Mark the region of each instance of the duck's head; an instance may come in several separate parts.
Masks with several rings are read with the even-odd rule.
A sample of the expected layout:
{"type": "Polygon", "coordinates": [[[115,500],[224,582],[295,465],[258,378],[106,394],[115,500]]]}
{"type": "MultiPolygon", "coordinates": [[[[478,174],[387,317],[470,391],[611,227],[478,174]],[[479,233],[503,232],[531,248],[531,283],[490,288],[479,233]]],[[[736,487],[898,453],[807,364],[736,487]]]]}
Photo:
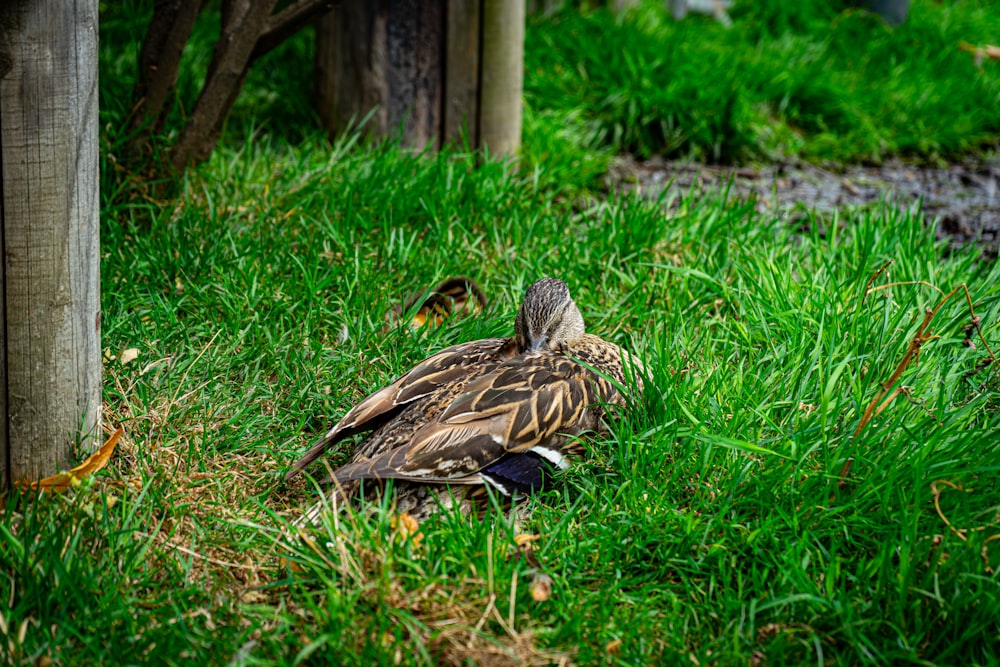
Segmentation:
{"type": "Polygon", "coordinates": [[[571,297],[567,285],[561,280],[550,278],[544,278],[537,281],[528,288],[515,320],[515,336],[518,344],[524,351],[551,351],[560,349],[564,345],[570,345],[582,338],[585,332],[585,326],[581,313],[571,297]]]}

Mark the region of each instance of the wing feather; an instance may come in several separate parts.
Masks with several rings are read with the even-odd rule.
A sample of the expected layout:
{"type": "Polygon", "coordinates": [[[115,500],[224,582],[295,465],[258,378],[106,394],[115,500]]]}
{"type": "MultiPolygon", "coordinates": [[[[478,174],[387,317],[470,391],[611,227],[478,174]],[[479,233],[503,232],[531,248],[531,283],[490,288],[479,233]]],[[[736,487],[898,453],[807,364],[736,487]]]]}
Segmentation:
{"type": "Polygon", "coordinates": [[[393,478],[411,481],[465,483],[509,454],[527,452],[537,446],[556,451],[575,436],[598,426],[601,413],[600,403],[609,399],[615,390],[607,380],[558,353],[540,353],[516,358],[471,383],[436,420],[418,429],[408,442],[369,460],[348,465],[334,473],[338,481],[393,478]]]}
{"type": "Polygon", "coordinates": [[[285,476],[286,481],[293,478],[335,444],[359,433],[375,429],[398,415],[406,406],[424,399],[468,374],[470,367],[499,363],[514,353],[513,340],[495,338],[474,341],[448,347],[421,362],[393,383],[371,394],[351,409],[328,433],[318,440],[292,466],[285,476]]]}

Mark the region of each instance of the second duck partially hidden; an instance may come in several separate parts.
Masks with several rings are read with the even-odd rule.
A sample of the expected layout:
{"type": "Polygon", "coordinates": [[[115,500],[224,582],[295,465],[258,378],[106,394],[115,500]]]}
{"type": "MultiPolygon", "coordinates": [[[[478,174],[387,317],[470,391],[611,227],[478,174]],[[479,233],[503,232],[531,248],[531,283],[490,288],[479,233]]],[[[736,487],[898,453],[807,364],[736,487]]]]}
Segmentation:
{"type": "MultiPolygon", "coordinates": [[[[633,381],[641,389],[642,364],[615,345],[585,332],[584,321],[564,281],[545,277],[529,287],[516,317],[514,337],[473,341],[449,347],[426,359],[390,385],[370,395],[354,407],[290,469],[285,478],[290,480],[339,441],[370,430],[347,463],[333,473],[332,503],[354,496],[364,479],[366,490],[379,488],[378,481],[394,479],[396,510],[421,518],[442,507],[483,498],[486,484],[506,496],[516,497],[539,489],[551,471],[569,467],[567,455],[578,452],[581,433],[603,430],[608,407],[625,404],[619,388],[633,381]]],[[[318,503],[298,521],[299,525],[316,523],[326,504],[318,503]]]]}

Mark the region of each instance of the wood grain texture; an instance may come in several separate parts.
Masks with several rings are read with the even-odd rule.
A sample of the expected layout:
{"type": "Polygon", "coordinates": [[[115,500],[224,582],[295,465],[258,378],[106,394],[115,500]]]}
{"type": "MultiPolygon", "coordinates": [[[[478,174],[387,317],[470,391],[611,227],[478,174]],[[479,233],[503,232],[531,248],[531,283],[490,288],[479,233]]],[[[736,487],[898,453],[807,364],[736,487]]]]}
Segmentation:
{"type": "Polygon", "coordinates": [[[417,3],[416,58],[415,87],[411,111],[407,116],[408,127],[412,127],[407,144],[417,149],[431,148],[436,149],[440,147],[444,82],[445,34],[445,0],[426,0],[417,3]]]}
{"type": "Polygon", "coordinates": [[[315,106],[325,128],[332,133],[341,132],[353,124],[357,124],[369,113],[367,129],[376,134],[385,134],[390,126],[387,103],[389,95],[388,82],[385,75],[388,65],[386,24],[388,20],[388,8],[383,2],[347,0],[330,12],[317,23],[314,74],[315,106]]]}
{"type": "Polygon", "coordinates": [[[139,71],[134,93],[134,99],[128,122],[133,135],[128,141],[128,152],[132,158],[151,151],[150,135],[161,132],[172,103],[172,96],[175,88],[182,55],[197,18],[207,0],[158,0],[154,5],[154,9],[139,56],[139,71]]]}
{"type": "Polygon", "coordinates": [[[459,141],[466,132],[472,149],[485,145],[495,155],[511,155],[519,149],[522,123],[523,49],[525,26],[525,0],[346,0],[317,25],[315,81],[317,111],[328,131],[338,133],[365,117],[368,131],[381,137],[401,131],[403,144],[417,149],[438,148],[442,143],[459,141]]]}
{"type": "Polygon", "coordinates": [[[445,76],[443,114],[443,141],[456,143],[467,132],[469,146],[478,146],[481,0],[450,0],[447,7],[446,24],[446,48],[444,68],[445,76]]]}
{"type": "Polygon", "coordinates": [[[487,147],[492,155],[512,155],[519,150],[522,124],[523,60],[523,48],[525,32],[525,0],[483,0],[481,86],[479,116],[479,138],[482,145],[487,147]]]}
{"type": "Polygon", "coordinates": [[[333,133],[340,132],[367,117],[367,129],[375,135],[386,135],[401,131],[404,145],[418,149],[439,147],[441,134],[444,81],[445,0],[346,0],[317,24],[315,83],[317,111],[326,128],[333,133]]]}
{"type": "Polygon", "coordinates": [[[3,58],[10,65],[0,82],[0,156],[2,163],[2,219],[4,317],[2,402],[5,428],[0,428],[0,452],[4,487],[18,479],[37,479],[69,466],[77,441],[88,451],[100,446],[101,374],[99,299],[98,105],[97,72],[98,0],[24,0],[2,6],[3,58]]]}

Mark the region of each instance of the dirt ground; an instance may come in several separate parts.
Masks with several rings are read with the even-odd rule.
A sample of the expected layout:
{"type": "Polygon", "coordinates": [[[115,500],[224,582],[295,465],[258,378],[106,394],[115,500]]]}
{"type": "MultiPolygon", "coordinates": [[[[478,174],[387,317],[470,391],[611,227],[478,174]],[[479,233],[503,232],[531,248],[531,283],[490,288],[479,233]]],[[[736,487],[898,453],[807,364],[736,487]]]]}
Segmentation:
{"type": "Polygon", "coordinates": [[[909,207],[922,199],[924,211],[936,226],[938,238],[947,238],[954,249],[973,242],[981,247],[984,259],[996,261],[1000,241],[1000,158],[992,158],[973,163],[949,165],[945,167],[915,167],[895,160],[878,167],[849,166],[833,171],[805,163],[743,168],[674,163],[656,159],[644,162],[626,161],[621,164],[615,179],[623,190],[639,188],[648,193],[658,193],[665,189],[685,194],[694,185],[710,190],[723,186],[732,178],[731,195],[740,197],[754,194],[761,209],[793,210],[805,207],[828,213],[839,207],[878,204],[885,199],[900,207],[909,207]]]}

